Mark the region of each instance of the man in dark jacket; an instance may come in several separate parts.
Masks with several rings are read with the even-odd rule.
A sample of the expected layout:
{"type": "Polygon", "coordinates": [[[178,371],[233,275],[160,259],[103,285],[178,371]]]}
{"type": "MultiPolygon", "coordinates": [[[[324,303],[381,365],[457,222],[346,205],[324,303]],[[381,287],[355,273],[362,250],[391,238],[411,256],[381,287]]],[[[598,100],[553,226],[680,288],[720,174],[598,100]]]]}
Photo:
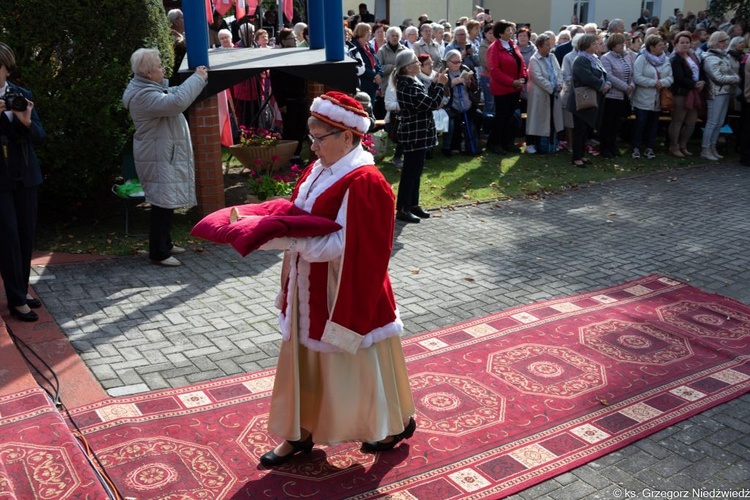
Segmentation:
{"type": "Polygon", "coordinates": [[[583,27],[579,25],[571,25],[567,28],[570,34],[570,40],[566,42],[559,45],[553,49],[553,53],[561,67],[563,60],[564,56],[571,52],[573,48],[572,39],[576,34],[584,32],[583,27]]]}

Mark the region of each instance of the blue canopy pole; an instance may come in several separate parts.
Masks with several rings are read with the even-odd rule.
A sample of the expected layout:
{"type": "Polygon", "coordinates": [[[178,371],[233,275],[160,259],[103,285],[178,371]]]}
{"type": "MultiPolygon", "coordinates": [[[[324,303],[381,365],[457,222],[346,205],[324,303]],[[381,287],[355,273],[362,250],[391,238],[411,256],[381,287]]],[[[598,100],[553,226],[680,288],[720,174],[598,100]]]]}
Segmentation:
{"type": "Polygon", "coordinates": [[[325,0],[324,21],[326,61],[342,61],[344,58],[344,48],[345,44],[343,20],[343,3],[339,0],[325,0]]]}
{"type": "Polygon", "coordinates": [[[324,0],[308,0],[307,9],[307,14],[309,41],[309,45],[310,49],[323,49],[326,45],[325,41],[324,20],[324,0]]]}
{"type": "Polygon", "coordinates": [[[209,40],[208,33],[208,21],[206,18],[206,11],[205,2],[196,0],[183,2],[182,7],[184,18],[185,33],[188,65],[189,69],[193,70],[200,66],[208,66],[209,62],[208,51],[209,40]]]}

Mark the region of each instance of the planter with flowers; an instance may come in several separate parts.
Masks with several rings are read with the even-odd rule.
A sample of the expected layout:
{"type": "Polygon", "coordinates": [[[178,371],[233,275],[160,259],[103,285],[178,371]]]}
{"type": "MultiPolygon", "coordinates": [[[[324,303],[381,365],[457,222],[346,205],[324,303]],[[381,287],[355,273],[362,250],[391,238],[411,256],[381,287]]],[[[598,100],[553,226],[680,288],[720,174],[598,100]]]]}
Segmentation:
{"type": "Polygon", "coordinates": [[[289,198],[302,171],[297,165],[292,165],[287,173],[275,172],[269,169],[262,170],[263,160],[258,159],[256,165],[256,169],[250,171],[250,177],[248,180],[248,195],[247,202],[250,203],[258,202],[280,197],[289,198]]]}
{"type": "Polygon", "coordinates": [[[240,136],[239,143],[230,147],[231,154],[243,165],[244,169],[253,170],[264,170],[275,171],[288,164],[298,146],[298,141],[288,140],[283,140],[278,132],[272,132],[266,129],[240,126],[240,136]]]}

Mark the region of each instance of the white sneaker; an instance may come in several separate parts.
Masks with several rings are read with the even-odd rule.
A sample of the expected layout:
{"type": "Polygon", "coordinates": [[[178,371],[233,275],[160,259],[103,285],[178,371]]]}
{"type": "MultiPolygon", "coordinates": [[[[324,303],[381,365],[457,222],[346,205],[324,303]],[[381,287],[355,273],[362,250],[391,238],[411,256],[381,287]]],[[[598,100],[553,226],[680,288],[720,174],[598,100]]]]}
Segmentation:
{"type": "Polygon", "coordinates": [[[156,261],[152,260],[152,263],[167,267],[176,267],[181,265],[180,261],[173,257],[170,257],[166,259],[161,261],[156,261]]]}
{"type": "Polygon", "coordinates": [[[641,156],[638,148],[634,148],[631,157],[634,159],[640,159],[641,156]]]}
{"type": "Polygon", "coordinates": [[[715,144],[711,148],[713,155],[714,156],[718,159],[722,159],[725,157],[721,155],[720,155],[715,144]]]}
{"type": "Polygon", "coordinates": [[[712,161],[717,161],[720,159],[713,155],[712,148],[708,147],[704,147],[706,148],[702,148],[700,156],[705,159],[712,161]]]}
{"type": "Polygon", "coordinates": [[[655,158],[656,156],[652,149],[650,148],[649,148],[645,150],[644,155],[646,158],[651,159],[655,158]]]}
{"type": "Polygon", "coordinates": [[[186,252],[187,250],[184,248],[174,245],[173,245],[170,251],[171,254],[173,255],[182,254],[186,252]]]}
{"type": "Polygon", "coordinates": [[[527,146],[526,147],[525,152],[528,154],[536,154],[537,152],[534,145],[529,145],[527,146]]]}

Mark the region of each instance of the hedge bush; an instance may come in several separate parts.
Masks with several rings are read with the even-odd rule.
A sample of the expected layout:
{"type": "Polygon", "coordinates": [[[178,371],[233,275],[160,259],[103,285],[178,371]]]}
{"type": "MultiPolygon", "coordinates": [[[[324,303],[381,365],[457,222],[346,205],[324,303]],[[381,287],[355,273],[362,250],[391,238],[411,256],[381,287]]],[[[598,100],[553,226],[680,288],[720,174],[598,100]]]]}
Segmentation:
{"type": "Polygon", "coordinates": [[[159,47],[165,68],[172,67],[173,51],[166,14],[160,0],[88,0],[54,2],[35,0],[4,0],[0,13],[0,39],[15,51],[17,68],[10,80],[32,91],[37,112],[48,135],[47,143],[37,149],[45,179],[43,195],[60,199],[80,200],[104,196],[121,169],[120,160],[125,145],[132,134],[132,123],[121,102],[122,94],[130,78],[130,55],[139,47],[159,47]]]}

